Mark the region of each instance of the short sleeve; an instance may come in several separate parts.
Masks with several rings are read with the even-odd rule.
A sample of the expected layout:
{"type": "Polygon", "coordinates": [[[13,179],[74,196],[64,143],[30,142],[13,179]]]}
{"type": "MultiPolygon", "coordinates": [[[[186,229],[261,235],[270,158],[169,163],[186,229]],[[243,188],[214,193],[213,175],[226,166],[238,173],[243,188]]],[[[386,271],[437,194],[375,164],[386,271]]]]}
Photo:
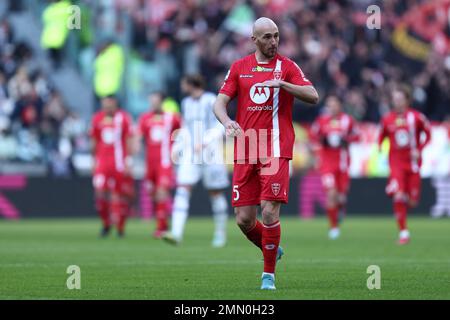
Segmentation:
{"type": "Polygon", "coordinates": [[[146,132],[145,123],[145,115],[143,115],[139,118],[138,123],[138,129],[139,135],[145,136],[145,130],[146,132]]]}
{"type": "Polygon", "coordinates": [[[173,117],[173,131],[174,131],[181,128],[181,119],[179,115],[178,114],[174,114],[173,117]]]}
{"type": "Polygon", "coordinates": [[[228,96],[232,99],[237,95],[238,89],[238,72],[237,63],[233,63],[230,69],[227,73],[225,77],[224,82],[220,90],[219,89],[219,93],[224,94],[228,96]]]}
{"type": "Polygon", "coordinates": [[[92,119],[91,124],[89,130],[89,136],[93,139],[98,140],[100,136],[100,132],[98,127],[97,124],[98,121],[96,116],[95,115],[92,119]]]}
{"type": "Polygon", "coordinates": [[[307,86],[312,85],[312,84],[309,79],[306,78],[302,70],[301,69],[295,62],[291,61],[290,65],[289,63],[289,68],[287,73],[287,77],[285,79],[286,81],[295,85],[303,86],[307,86]]]}
{"type": "Polygon", "coordinates": [[[124,114],[123,129],[124,134],[127,138],[128,137],[133,135],[133,123],[131,118],[128,114],[124,114]]]}

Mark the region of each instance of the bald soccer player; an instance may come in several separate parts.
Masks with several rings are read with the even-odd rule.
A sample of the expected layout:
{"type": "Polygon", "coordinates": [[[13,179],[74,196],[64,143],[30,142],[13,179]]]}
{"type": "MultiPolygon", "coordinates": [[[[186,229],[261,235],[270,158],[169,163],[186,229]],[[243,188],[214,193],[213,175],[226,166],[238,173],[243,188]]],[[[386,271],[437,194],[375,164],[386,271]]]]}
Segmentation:
{"type": "Polygon", "coordinates": [[[232,203],[235,212],[237,224],[246,237],[262,251],[264,259],[264,266],[261,289],[275,290],[275,270],[276,262],[283,254],[283,249],[279,247],[281,231],[279,217],[281,203],[288,203],[289,181],[289,162],[292,158],[294,139],[294,131],[292,123],[292,111],[294,98],[310,104],[316,104],[319,98],[316,90],[295,62],[277,53],[279,41],[279,33],[277,25],[269,18],[260,18],[254,22],[252,40],[256,47],[256,52],[233,63],[224,81],[214,105],[214,113],[225,128],[228,136],[233,136],[235,141],[232,203]],[[233,98],[237,98],[237,116],[235,122],[228,116],[226,107],[233,98]],[[261,207],[262,223],[257,219],[258,207],[261,207]]]}

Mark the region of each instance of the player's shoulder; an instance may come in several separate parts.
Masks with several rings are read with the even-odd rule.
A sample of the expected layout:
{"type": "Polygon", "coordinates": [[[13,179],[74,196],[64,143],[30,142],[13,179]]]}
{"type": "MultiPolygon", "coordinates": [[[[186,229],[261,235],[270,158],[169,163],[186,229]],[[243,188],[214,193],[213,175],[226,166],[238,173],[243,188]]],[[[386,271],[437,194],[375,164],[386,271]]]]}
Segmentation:
{"type": "Polygon", "coordinates": [[[327,115],[325,114],[321,114],[319,115],[318,115],[315,121],[317,123],[322,123],[326,121],[327,117],[327,115]]]}
{"type": "Polygon", "coordinates": [[[190,102],[191,100],[192,102],[192,97],[191,97],[189,95],[185,96],[185,97],[181,99],[181,103],[182,105],[190,102]]]}
{"type": "Polygon", "coordinates": [[[241,68],[247,65],[252,63],[254,58],[253,57],[254,54],[249,54],[249,55],[242,57],[234,61],[231,66],[230,69],[231,71],[231,68],[239,70],[241,68]]]}
{"type": "Polygon", "coordinates": [[[286,56],[285,56],[278,54],[277,57],[277,59],[281,61],[285,66],[292,67],[300,68],[298,64],[293,60],[286,56]]]}
{"type": "Polygon", "coordinates": [[[354,122],[354,120],[353,116],[345,112],[342,112],[341,115],[341,119],[346,120],[344,121],[354,122]]]}
{"type": "Polygon", "coordinates": [[[391,121],[395,118],[395,113],[393,111],[389,111],[387,112],[382,116],[381,120],[382,122],[391,121]]]}
{"type": "Polygon", "coordinates": [[[152,117],[153,112],[151,111],[146,111],[148,112],[144,112],[140,114],[139,119],[141,121],[143,121],[147,119],[152,117]]]}
{"type": "Polygon", "coordinates": [[[95,112],[92,117],[92,121],[95,122],[97,122],[101,120],[104,116],[104,112],[102,110],[98,110],[100,111],[95,112]]]}
{"type": "Polygon", "coordinates": [[[122,117],[128,119],[126,120],[131,120],[132,118],[131,114],[127,111],[123,109],[119,109],[121,110],[118,110],[118,112],[122,117]]]}
{"type": "Polygon", "coordinates": [[[426,119],[427,121],[427,118],[424,113],[423,113],[418,110],[410,108],[409,111],[410,112],[417,118],[425,121],[426,119]]]}

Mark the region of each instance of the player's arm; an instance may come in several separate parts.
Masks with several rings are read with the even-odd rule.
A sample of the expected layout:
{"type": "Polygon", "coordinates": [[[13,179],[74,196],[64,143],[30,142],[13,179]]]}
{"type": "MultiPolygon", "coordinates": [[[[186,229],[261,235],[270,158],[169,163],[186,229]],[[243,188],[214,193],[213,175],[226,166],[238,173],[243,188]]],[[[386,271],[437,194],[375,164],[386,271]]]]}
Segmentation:
{"type": "Polygon", "coordinates": [[[293,84],[286,81],[281,80],[280,83],[280,87],[285,90],[296,98],[304,102],[311,104],[317,104],[319,100],[319,96],[316,90],[313,85],[302,86],[293,84]]]}
{"type": "Polygon", "coordinates": [[[313,85],[305,76],[302,70],[296,63],[292,61],[288,63],[286,77],[282,80],[270,80],[263,83],[265,85],[269,87],[278,87],[286,91],[292,95],[296,98],[306,103],[313,104],[313,105],[317,104],[319,100],[319,96],[316,90],[313,85]]]}
{"type": "Polygon", "coordinates": [[[97,144],[97,140],[100,134],[98,129],[96,125],[96,123],[95,116],[92,120],[91,125],[91,127],[89,131],[89,134],[91,142],[91,155],[93,160],[93,164],[92,169],[95,170],[96,164],[96,156],[97,144]]]}
{"type": "Polygon", "coordinates": [[[311,147],[313,151],[317,151],[318,150],[323,146],[324,146],[324,141],[326,137],[322,134],[320,119],[316,119],[314,123],[312,125],[310,129],[311,147]]]}
{"type": "Polygon", "coordinates": [[[384,140],[388,135],[387,131],[386,126],[385,120],[382,120],[381,124],[380,133],[378,139],[378,148],[379,152],[381,152],[382,144],[384,140]]]}
{"type": "Polygon", "coordinates": [[[360,132],[358,128],[355,124],[354,120],[351,117],[348,133],[345,139],[344,140],[345,146],[346,148],[349,144],[357,142],[360,140],[360,132]]]}
{"type": "Polygon", "coordinates": [[[214,103],[213,110],[214,113],[219,122],[225,127],[226,134],[230,136],[236,136],[242,133],[242,130],[238,123],[232,120],[228,115],[227,110],[227,106],[231,99],[227,94],[219,93],[214,103]]]}
{"type": "Polygon", "coordinates": [[[228,115],[227,110],[227,106],[232,99],[237,95],[238,89],[238,67],[235,62],[231,67],[226,76],[223,84],[217,96],[213,106],[213,110],[214,114],[220,123],[225,127],[226,135],[229,136],[236,136],[241,134],[242,130],[240,126],[237,122],[232,120],[228,115]]]}

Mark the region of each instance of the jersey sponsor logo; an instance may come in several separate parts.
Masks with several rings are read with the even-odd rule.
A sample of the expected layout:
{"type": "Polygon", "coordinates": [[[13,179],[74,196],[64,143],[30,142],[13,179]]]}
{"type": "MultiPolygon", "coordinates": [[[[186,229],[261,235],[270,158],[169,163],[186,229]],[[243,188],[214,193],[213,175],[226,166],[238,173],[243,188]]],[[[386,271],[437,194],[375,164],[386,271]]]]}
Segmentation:
{"type": "Polygon", "coordinates": [[[165,132],[164,133],[164,128],[161,126],[155,126],[151,128],[150,133],[150,137],[151,141],[156,142],[161,142],[163,139],[165,132]]]}
{"type": "Polygon", "coordinates": [[[341,142],[341,136],[340,134],[335,132],[332,132],[328,134],[327,139],[330,146],[336,148],[340,146],[341,142]]]}
{"type": "Polygon", "coordinates": [[[273,110],[273,106],[269,105],[266,105],[262,106],[251,106],[247,107],[247,111],[251,112],[260,111],[271,111],[273,110]]]}
{"type": "Polygon", "coordinates": [[[279,184],[281,183],[272,183],[271,186],[272,192],[276,197],[279,194],[281,185],[279,184]]]}
{"type": "Polygon", "coordinates": [[[101,135],[102,141],[106,144],[112,144],[114,143],[115,133],[113,128],[111,128],[107,127],[109,128],[105,128],[101,131],[101,135]]]}
{"type": "Polygon", "coordinates": [[[395,131],[395,138],[396,144],[400,147],[406,147],[409,145],[410,139],[408,131],[403,129],[402,129],[395,131]]]}
{"type": "Polygon", "coordinates": [[[252,68],[252,72],[271,72],[275,69],[272,68],[269,68],[258,66],[252,68]]]}
{"type": "Polygon", "coordinates": [[[268,101],[270,97],[270,91],[269,87],[264,87],[260,85],[262,84],[257,83],[252,86],[250,90],[250,97],[253,102],[257,104],[262,104],[268,101]]]}
{"type": "Polygon", "coordinates": [[[250,74],[242,74],[241,73],[240,78],[253,78],[254,76],[250,74]]]}

